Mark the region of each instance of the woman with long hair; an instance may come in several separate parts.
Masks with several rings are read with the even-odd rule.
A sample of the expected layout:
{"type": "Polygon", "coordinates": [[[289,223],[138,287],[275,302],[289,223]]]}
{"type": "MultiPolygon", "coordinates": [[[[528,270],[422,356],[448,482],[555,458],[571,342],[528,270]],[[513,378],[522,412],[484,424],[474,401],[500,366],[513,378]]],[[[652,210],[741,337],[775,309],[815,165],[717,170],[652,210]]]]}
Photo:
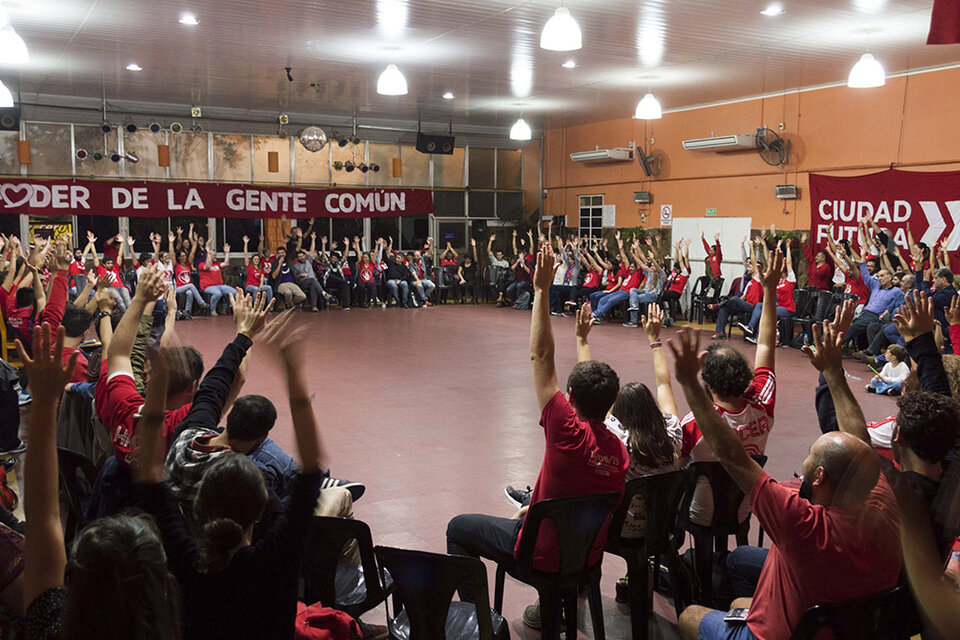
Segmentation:
{"type": "Polygon", "coordinates": [[[34,329],[35,358],[30,360],[20,343],[18,348],[31,378],[34,401],[31,418],[31,435],[24,472],[25,492],[30,498],[25,502],[26,522],[23,582],[23,601],[26,606],[27,638],[73,640],[92,638],[111,640],[151,640],[155,638],[181,638],[177,582],[167,567],[167,559],[155,524],[150,516],[117,516],[98,520],[82,531],[73,543],[69,563],[67,559],[59,510],[56,438],[56,412],[60,396],[73,371],[77,355],[73,354],[64,366],[63,355],[64,329],[60,327],[54,337],[48,323],[34,329]]]}

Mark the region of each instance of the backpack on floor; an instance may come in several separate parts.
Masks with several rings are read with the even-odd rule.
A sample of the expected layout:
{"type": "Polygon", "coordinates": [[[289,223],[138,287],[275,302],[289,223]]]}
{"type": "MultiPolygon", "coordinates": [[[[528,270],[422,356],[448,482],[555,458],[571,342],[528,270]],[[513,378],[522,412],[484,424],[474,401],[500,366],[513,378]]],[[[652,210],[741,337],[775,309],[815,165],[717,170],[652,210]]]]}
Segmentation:
{"type": "Polygon", "coordinates": [[[517,298],[513,306],[513,309],[518,310],[531,310],[531,301],[532,297],[530,293],[524,290],[517,298]]]}

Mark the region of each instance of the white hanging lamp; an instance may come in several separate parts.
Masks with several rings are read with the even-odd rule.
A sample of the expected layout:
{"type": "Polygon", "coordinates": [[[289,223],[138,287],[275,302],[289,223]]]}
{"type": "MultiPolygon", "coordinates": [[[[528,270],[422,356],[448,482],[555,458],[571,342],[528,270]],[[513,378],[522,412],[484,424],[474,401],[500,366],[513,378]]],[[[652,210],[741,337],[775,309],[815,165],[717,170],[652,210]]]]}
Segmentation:
{"type": "Polygon", "coordinates": [[[29,54],[25,43],[22,38],[18,35],[11,25],[7,24],[0,29],[0,64],[7,65],[19,65],[26,64],[29,60],[29,54]]]}
{"type": "Polygon", "coordinates": [[[652,93],[648,92],[638,103],[635,111],[634,118],[647,120],[662,119],[662,106],[652,93]]]}
{"type": "Polygon", "coordinates": [[[564,6],[560,6],[546,23],[541,33],[540,48],[555,51],[570,51],[582,49],[582,37],[579,25],[564,6]]]}
{"type": "Polygon", "coordinates": [[[885,71],[881,63],[870,53],[865,53],[855,65],[851,69],[848,79],[848,87],[853,88],[870,88],[884,86],[886,77],[885,71]]]}
{"type": "Polygon", "coordinates": [[[405,77],[395,64],[389,64],[383,72],[379,76],[377,84],[377,90],[378,94],[392,96],[406,95],[408,91],[407,83],[405,77]]]}
{"type": "Polygon", "coordinates": [[[12,94],[8,88],[0,80],[0,108],[9,108],[14,107],[14,100],[12,94]]]}
{"type": "Polygon", "coordinates": [[[527,141],[531,140],[532,136],[531,128],[522,117],[515,122],[510,131],[510,139],[514,140],[527,141]]]}

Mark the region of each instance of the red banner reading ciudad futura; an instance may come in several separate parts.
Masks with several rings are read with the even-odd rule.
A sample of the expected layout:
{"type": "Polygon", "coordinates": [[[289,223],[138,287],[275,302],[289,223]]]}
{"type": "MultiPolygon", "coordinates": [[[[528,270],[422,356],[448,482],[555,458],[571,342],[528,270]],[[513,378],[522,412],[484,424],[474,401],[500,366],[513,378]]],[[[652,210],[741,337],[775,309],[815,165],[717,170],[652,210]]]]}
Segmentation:
{"type": "Polygon", "coordinates": [[[811,233],[815,246],[819,248],[825,245],[829,235],[835,240],[846,239],[853,241],[858,237],[857,222],[870,214],[880,228],[888,230],[891,238],[905,252],[908,248],[908,228],[915,242],[924,242],[931,247],[946,237],[948,252],[955,256],[960,244],[960,171],[948,172],[922,172],[891,169],[862,176],[840,177],[811,174],[809,178],[811,201],[811,233]]]}
{"type": "Polygon", "coordinates": [[[430,214],[434,212],[432,192],[424,189],[382,188],[365,187],[349,188],[301,188],[282,186],[262,186],[238,184],[144,181],[52,180],[0,178],[0,214],[61,215],[66,214],[142,217],[162,217],[174,215],[191,215],[220,218],[302,218],[323,217],[346,218],[412,216],[430,214]]]}

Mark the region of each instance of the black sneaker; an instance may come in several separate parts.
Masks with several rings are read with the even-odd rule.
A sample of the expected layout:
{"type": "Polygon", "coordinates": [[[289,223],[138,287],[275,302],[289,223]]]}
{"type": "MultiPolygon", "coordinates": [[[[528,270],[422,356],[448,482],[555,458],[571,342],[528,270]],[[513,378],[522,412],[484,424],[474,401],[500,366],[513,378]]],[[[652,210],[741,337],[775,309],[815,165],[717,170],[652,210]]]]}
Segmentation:
{"type": "Polygon", "coordinates": [[[365,486],[363,483],[330,477],[328,469],[324,474],[320,489],[322,490],[334,487],[342,487],[348,490],[351,494],[353,502],[359,500],[365,492],[365,486]]]}
{"type": "Polygon", "coordinates": [[[741,329],[745,336],[748,335],[753,335],[754,333],[753,329],[749,325],[742,323],[737,323],[736,326],[741,329]]]}
{"type": "Polygon", "coordinates": [[[622,326],[626,327],[630,327],[634,328],[638,327],[638,323],[629,321],[623,323],[622,326]]]}
{"type": "Polygon", "coordinates": [[[745,335],[744,339],[747,342],[755,345],[759,343],[757,337],[752,334],[749,335],[745,335]]]}
{"type": "Polygon", "coordinates": [[[570,300],[569,300],[564,303],[564,307],[571,308],[576,308],[579,306],[576,301],[570,300]]]}
{"type": "Polygon", "coordinates": [[[629,582],[628,577],[625,576],[618,579],[615,591],[616,592],[615,601],[619,603],[629,603],[629,582]]]}
{"type": "MultiPolygon", "coordinates": [[[[4,451],[0,451],[0,455],[14,455],[22,453],[26,451],[27,445],[21,440],[17,437],[16,443],[12,443],[11,445],[3,447],[4,451]]],[[[10,465],[11,467],[14,465],[10,465]]]]}
{"type": "Polygon", "coordinates": [[[511,503],[515,505],[518,509],[523,507],[529,505],[532,492],[532,488],[528,485],[524,491],[516,488],[511,485],[507,485],[504,490],[506,496],[511,503]]]}

